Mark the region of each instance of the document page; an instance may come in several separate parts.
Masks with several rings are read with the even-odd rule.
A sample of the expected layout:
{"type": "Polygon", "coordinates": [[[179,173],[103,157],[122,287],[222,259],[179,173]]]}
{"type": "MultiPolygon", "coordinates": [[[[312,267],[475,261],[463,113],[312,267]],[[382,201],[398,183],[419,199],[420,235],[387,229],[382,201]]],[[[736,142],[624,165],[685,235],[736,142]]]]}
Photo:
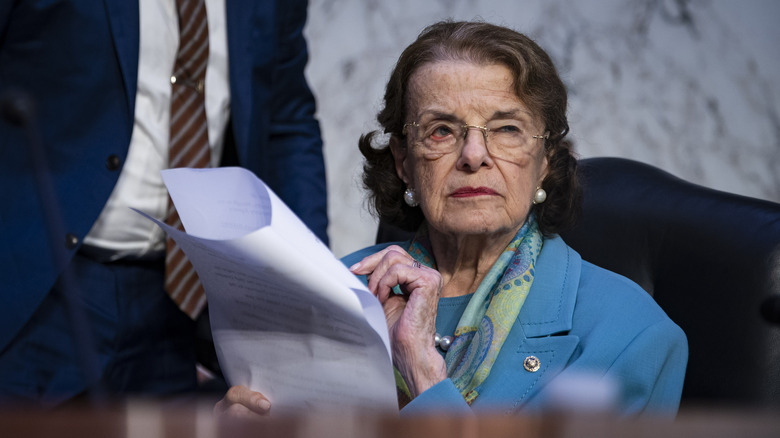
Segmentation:
{"type": "Polygon", "coordinates": [[[398,411],[387,326],[380,303],[365,287],[267,186],[250,171],[240,168],[172,169],[163,172],[163,178],[187,232],[181,232],[153,218],[179,245],[193,264],[206,292],[213,336],[220,365],[229,385],[244,385],[265,395],[271,401],[273,413],[309,408],[319,410],[350,408],[398,411]]]}

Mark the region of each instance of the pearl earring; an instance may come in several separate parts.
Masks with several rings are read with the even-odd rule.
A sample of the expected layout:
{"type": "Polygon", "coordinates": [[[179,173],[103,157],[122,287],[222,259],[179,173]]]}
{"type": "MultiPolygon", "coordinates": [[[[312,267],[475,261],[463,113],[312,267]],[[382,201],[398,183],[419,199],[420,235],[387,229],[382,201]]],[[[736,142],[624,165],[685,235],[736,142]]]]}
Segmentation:
{"type": "Polygon", "coordinates": [[[546,201],[547,195],[546,191],[540,187],[539,188],[538,186],[533,199],[533,204],[540,204],[546,201]]]}
{"type": "Polygon", "coordinates": [[[416,196],[414,192],[411,188],[407,188],[404,193],[404,200],[407,205],[411,207],[415,207],[419,205],[419,203],[416,198],[416,196]]]}

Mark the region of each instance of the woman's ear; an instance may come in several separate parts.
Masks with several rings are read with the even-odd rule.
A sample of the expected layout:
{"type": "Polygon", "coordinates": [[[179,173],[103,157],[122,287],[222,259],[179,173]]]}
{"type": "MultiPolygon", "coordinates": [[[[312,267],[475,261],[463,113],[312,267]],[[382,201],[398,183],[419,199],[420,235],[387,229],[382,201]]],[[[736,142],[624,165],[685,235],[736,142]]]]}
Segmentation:
{"type": "Polygon", "coordinates": [[[407,156],[408,150],[404,140],[401,139],[395,135],[391,135],[389,143],[390,149],[394,159],[396,172],[398,176],[405,184],[409,185],[409,178],[405,169],[405,164],[407,156]]]}

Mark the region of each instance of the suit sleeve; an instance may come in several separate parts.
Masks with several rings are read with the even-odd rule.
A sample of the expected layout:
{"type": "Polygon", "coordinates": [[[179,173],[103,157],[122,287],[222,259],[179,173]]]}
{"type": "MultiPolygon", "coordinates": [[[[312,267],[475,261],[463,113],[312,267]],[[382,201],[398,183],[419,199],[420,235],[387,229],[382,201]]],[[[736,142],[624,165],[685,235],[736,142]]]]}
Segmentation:
{"type": "Polygon", "coordinates": [[[458,416],[469,415],[473,415],[473,412],[451,379],[447,378],[433,386],[409,402],[401,411],[401,416],[406,417],[421,415],[430,415],[433,413],[439,413],[458,416]]]}
{"type": "Polygon", "coordinates": [[[620,392],[619,406],[623,415],[644,414],[674,416],[679,406],[688,357],[687,339],[683,331],[669,319],[658,322],[641,331],[626,347],[608,370],[607,377],[618,382],[624,382],[620,392]]]}
{"type": "Polygon", "coordinates": [[[320,127],[315,117],[316,107],[314,97],[307,83],[304,72],[308,59],[307,45],[303,34],[308,4],[304,1],[286,1],[277,1],[277,45],[271,102],[269,154],[273,164],[274,181],[285,181],[275,188],[279,194],[312,230],[327,244],[327,212],[325,172],[320,127]]]}

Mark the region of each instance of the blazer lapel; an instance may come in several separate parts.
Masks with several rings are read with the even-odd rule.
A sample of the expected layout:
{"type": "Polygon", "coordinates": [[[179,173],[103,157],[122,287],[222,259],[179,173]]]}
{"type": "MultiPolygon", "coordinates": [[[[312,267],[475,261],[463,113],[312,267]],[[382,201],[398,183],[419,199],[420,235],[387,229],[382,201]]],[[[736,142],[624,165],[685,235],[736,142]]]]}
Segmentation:
{"type": "Polygon", "coordinates": [[[575,336],[554,336],[547,338],[530,338],[522,345],[515,348],[494,365],[487,383],[483,386],[484,399],[477,398],[478,406],[475,402],[474,407],[481,410],[486,408],[492,410],[499,407],[508,413],[514,412],[520,409],[554,378],[562,372],[579,343],[579,338],[575,336]],[[507,405],[508,399],[512,403],[507,405]]]}
{"type": "Polygon", "coordinates": [[[130,114],[134,114],[134,107],[137,85],[139,46],[139,5],[137,1],[119,0],[104,0],[113,40],[122,73],[124,86],[129,106],[130,114]]]}
{"type": "Polygon", "coordinates": [[[564,369],[579,344],[579,337],[567,334],[571,330],[573,314],[580,274],[581,260],[578,254],[565,245],[561,238],[545,239],[545,243],[537,261],[535,279],[526,301],[485,383],[474,405],[475,409],[493,409],[499,406],[506,410],[508,398],[512,402],[509,412],[521,407],[552,379],[564,369]]]}
{"type": "Polygon", "coordinates": [[[266,102],[270,97],[262,95],[272,88],[272,69],[264,64],[274,64],[274,42],[276,7],[275,2],[263,1],[226,0],[226,17],[231,103],[231,114],[236,144],[241,161],[245,162],[244,152],[249,144],[254,144],[253,133],[258,131],[258,120],[252,118],[253,106],[266,102]]]}

